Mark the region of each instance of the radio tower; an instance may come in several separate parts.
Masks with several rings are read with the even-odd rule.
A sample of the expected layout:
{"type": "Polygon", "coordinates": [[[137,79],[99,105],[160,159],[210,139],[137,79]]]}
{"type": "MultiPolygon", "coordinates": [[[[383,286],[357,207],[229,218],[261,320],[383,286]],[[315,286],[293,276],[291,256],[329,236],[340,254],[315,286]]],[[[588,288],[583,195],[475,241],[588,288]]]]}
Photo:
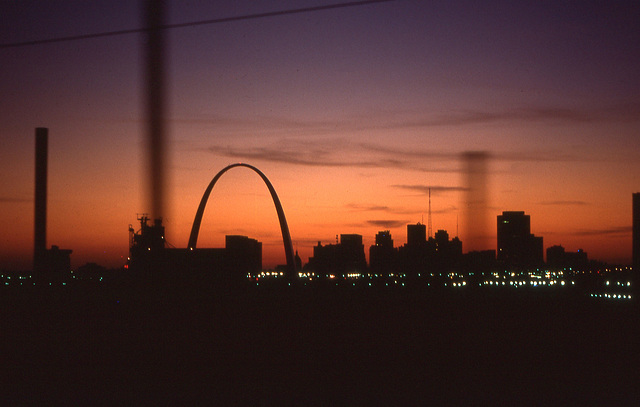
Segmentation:
{"type": "Polygon", "coordinates": [[[431,190],[429,187],[428,192],[429,201],[428,214],[428,237],[431,238],[432,236],[432,226],[431,207],[431,190]]]}

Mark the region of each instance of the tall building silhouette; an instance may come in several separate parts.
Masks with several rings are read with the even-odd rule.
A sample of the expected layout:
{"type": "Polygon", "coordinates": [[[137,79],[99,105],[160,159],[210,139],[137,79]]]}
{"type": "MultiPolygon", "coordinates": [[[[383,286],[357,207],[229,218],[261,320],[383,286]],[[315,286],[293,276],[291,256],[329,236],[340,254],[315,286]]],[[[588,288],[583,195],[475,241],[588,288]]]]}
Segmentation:
{"type": "Polygon", "coordinates": [[[384,230],[386,231],[381,231],[376,234],[375,241],[375,245],[378,246],[382,247],[393,248],[393,240],[389,230],[384,230]]]}
{"type": "Polygon", "coordinates": [[[429,238],[430,250],[433,252],[432,257],[432,262],[431,269],[439,271],[450,271],[460,264],[462,257],[462,243],[458,237],[450,239],[447,230],[438,230],[435,234],[434,238],[429,238]]]}
{"type": "Polygon", "coordinates": [[[180,280],[187,283],[210,282],[233,284],[246,280],[247,274],[259,272],[262,268],[262,243],[246,236],[236,235],[225,235],[225,248],[173,248],[165,241],[165,228],[162,223],[162,219],[154,219],[152,223],[145,213],[138,217],[141,228],[137,231],[129,224],[130,244],[127,268],[139,278],[151,281],[162,281],[166,283],[175,283],[180,280]]]}
{"type": "Polygon", "coordinates": [[[522,268],[526,268],[538,266],[543,263],[543,241],[542,237],[537,237],[530,233],[530,215],[525,215],[524,211],[504,211],[502,215],[498,215],[497,220],[497,260],[508,267],[522,268]]]}
{"type": "Polygon", "coordinates": [[[371,274],[383,274],[395,271],[396,267],[397,250],[393,246],[393,240],[389,230],[377,232],[375,239],[375,245],[370,246],[369,253],[370,257],[369,265],[371,274]]]}
{"type": "Polygon", "coordinates": [[[635,276],[640,270],[640,193],[633,193],[632,198],[632,211],[633,215],[632,228],[632,265],[635,276]]]}
{"type": "Polygon", "coordinates": [[[547,265],[553,269],[559,269],[568,268],[585,271],[584,269],[588,264],[588,254],[581,249],[576,252],[567,252],[561,245],[554,245],[546,249],[547,259],[547,265]]]}
{"type": "Polygon", "coordinates": [[[426,239],[426,230],[425,225],[418,223],[407,225],[407,244],[398,248],[397,253],[397,258],[398,270],[406,271],[407,276],[411,278],[420,277],[426,274],[422,273],[441,273],[451,271],[457,268],[461,264],[462,256],[462,242],[456,237],[450,240],[447,230],[438,230],[433,237],[426,239]]]}
{"type": "Polygon", "coordinates": [[[407,276],[415,278],[427,270],[429,263],[426,235],[426,226],[420,223],[407,225],[407,243],[398,249],[398,254],[400,265],[400,269],[407,271],[407,276]]]}
{"type": "Polygon", "coordinates": [[[419,223],[415,224],[407,224],[407,245],[413,246],[424,245],[426,242],[426,225],[419,223]]]}
{"type": "Polygon", "coordinates": [[[35,202],[34,225],[34,243],[33,266],[34,271],[41,271],[45,268],[46,246],[47,204],[47,186],[48,164],[48,128],[36,128],[35,133],[35,202]]]}
{"type": "Polygon", "coordinates": [[[323,246],[320,241],[314,248],[312,257],[309,258],[307,268],[314,271],[320,275],[327,276],[331,274],[338,276],[343,276],[349,273],[358,272],[365,272],[367,268],[362,235],[356,234],[340,234],[340,243],[325,245],[323,246]]]}

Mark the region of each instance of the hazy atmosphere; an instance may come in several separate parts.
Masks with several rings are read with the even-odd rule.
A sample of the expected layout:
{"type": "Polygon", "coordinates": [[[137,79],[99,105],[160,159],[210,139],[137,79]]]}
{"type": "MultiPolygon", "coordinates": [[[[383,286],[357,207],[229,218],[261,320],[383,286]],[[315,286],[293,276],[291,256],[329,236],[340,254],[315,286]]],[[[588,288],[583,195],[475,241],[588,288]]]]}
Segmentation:
{"type": "MultiPolygon", "coordinates": [[[[406,1],[384,2],[303,13],[167,29],[168,145],[166,236],[170,244],[185,248],[198,203],[210,179],[229,163],[246,162],[258,167],[272,181],[284,208],[294,245],[305,262],[318,242],[333,243],[339,233],[361,233],[368,248],[378,231],[389,229],[397,246],[406,242],[406,223],[427,222],[429,187],[431,191],[433,230],[446,229],[451,236],[460,235],[464,250],[496,248],[496,216],[503,211],[524,211],[531,216],[531,232],[544,238],[544,246],[561,245],[572,252],[582,247],[592,259],[629,264],[631,257],[631,193],[640,191],[640,47],[640,7],[636,1],[596,2],[448,1],[406,1]],[[471,151],[487,151],[487,237],[473,248],[465,242],[464,194],[467,188],[461,154],[471,151]]],[[[49,127],[49,186],[47,244],[73,250],[72,265],[94,262],[113,268],[124,264],[128,251],[128,224],[136,224],[136,214],[150,211],[146,196],[146,151],[144,141],[144,33],[30,45],[21,42],[140,28],[144,26],[138,1],[0,1],[0,140],[0,267],[29,269],[33,254],[34,128],[49,127]]],[[[254,173],[239,168],[222,177],[210,199],[200,233],[199,247],[223,247],[225,234],[244,234],[262,242],[265,267],[285,263],[278,220],[266,187],[254,173]]],[[[331,4],[326,1],[194,1],[168,2],[169,25],[331,4]]]]}

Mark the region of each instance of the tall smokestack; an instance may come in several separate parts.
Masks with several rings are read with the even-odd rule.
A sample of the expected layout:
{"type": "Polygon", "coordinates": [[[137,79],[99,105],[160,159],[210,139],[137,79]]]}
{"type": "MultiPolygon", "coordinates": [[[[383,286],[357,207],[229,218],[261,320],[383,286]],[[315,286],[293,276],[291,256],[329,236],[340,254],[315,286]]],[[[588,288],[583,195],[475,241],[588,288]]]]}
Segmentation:
{"type": "Polygon", "coordinates": [[[47,188],[48,154],[48,128],[36,128],[35,169],[35,192],[34,245],[34,254],[33,265],[34,271],[42,271],[44,263],[43,259],[46,252],[46,227],[47,205],[47,188]]]}

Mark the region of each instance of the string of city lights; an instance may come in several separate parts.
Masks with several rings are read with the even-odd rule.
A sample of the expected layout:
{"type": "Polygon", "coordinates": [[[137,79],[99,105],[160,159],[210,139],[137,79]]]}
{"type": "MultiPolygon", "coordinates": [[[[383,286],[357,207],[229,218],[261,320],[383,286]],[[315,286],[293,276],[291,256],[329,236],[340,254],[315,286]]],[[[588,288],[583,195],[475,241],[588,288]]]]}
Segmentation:
{"type": "MultiPolygon", "coordinates": [[[[321,11],[343,8],[369,5],[379,3],[391,2],[397,0],[363,0],[361,1],[356,1],[309,7],[284,10],[269,12],[249,14],[239,16],[227,17],[189,22],[163,25],[158,28],[167,29],[180,28],[247,20],[288,15],[321,11]]],[[[149,28],[141,28],[129,29],[78,35],[16,42],[0,44],[0,49],[21,47],[47,44],[82,40],[107,37],[138,33],[149,31],[149,28]]]]}

